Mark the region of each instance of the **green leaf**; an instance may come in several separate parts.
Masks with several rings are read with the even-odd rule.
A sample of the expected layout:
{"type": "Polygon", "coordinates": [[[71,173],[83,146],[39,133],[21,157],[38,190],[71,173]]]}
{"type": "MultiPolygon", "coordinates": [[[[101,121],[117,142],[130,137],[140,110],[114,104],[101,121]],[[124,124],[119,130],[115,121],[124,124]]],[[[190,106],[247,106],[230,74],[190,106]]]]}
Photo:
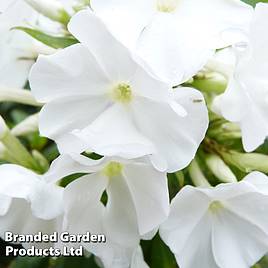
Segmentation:
{"type": "Polygon", "coordinates": [[[260,0],[243,0],[243,2],[244,2],[253,6],[254,6],[258,3],[263,2],[264,3],[268,3],[268,0],[258,1],[260,0]]]}
{"type": "Polygon", "coordinates": [[[99,266],[95,263],[94,258],[92,255],[90,258],[82,257],[64,257],[58,258],[50,263],[50,268],[72,268],[76,267],[83,268],[99,268],[99,266]]]}
{"type": "Polygon", "coordinates": [[[150,264],[150,268],[178,268],[175,258],[171,251],[169,249],[160,238],[157,234],[152,241],[142,241],[142,245],[146,262],[150,264]]]}
{"type": "Polygon", "coordinates": [[[73,37],[55,36],[47,34],[39,30],[34,29],[25,27],[15,27],[11,29],[13,29],[22,31],[30,35],[30,36],[46,45],[56,49],[63,48],[70,46],[79,42],[78,41],[73,37]]]}
{"type": "Polygon", "coordinates": [[[11,268],[48,268],[49,266],[49,259],[48,257],[42,258],[44,257],[18,257],[12,264],[10,267],[11,268]]]}

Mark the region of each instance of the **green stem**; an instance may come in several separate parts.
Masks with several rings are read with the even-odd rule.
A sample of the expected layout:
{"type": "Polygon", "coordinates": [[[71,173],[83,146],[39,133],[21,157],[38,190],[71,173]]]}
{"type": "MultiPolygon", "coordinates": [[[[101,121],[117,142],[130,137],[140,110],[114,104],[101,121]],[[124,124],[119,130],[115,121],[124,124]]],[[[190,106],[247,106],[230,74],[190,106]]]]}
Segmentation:
{"type": "Polygon", "coordinates": [[[39,172],[41,171],[40,166],[34,159],[30,153],[28,151],[21,143],[17,138],[13,136],[9,130],[7,130],[5,134],[1,139],[1,141],[7,150],[14,160],[10,162],[16,162],[25,167],[39,172]]]}

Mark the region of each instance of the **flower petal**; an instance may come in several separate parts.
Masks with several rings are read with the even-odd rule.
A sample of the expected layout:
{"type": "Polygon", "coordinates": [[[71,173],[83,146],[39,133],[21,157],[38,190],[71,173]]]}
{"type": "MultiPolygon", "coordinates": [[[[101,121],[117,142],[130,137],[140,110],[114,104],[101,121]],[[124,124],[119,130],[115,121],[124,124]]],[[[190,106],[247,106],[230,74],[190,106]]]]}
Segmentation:
{"type": "Polygon", "coordinates": [[[96,119],[91,125],[83,130],[75,133],[80,139],[87,143],[89,148],[92,148],[94,152],[103,155],[111,156],[115,155],[120,157],[129,158],[144,156],[144,155],[149,154],[154,150],[154,148],[150,141],[145,137],[137,130],[129,112],[129,108],[119,104],[115,104],[110,107],[98,117],[96,119]]]}
{"type": "Polygon", "coordinates": [[[140,234],[143,235],[151,231],[156,228],[167,218],[169,211],[169,196],[167,182],[167,178],[165,174],[157,171],[151,166],[146,164],[138,164],[134,163],[125,165],[124,170],[124,177],[129,188],[135,207],[135,211],[136,211],[140,234]]]}
{"type": "Polygon", "coordinates": [[[39,127],[41,135],[48,137],[57,141],[58,138],[63,138],[66,133],[70,133],[74,130],[79,130],[83,129],[93,122],[95,118],[101,114],[104,111],[108,104],[108,102],[105,98],[101,96],[89,97],[76,97],[72,96],[72,97],[58,99],[58,100],[50,102],[44,106],[40,113],[39,120],[39,127]]]}
{"type": "Polygon", "coordinates": [[[136,100],[132,107],[136,124],[145,137],[151,140],[157,149],[157,153],[154,154],[152,158],[153,163],[157,168],[161,170],[164,162],[158,159],[164,159],[168,167],[168,172],[173,172],[183,168],[188,165],[193,158],[200,143],[204,137],[208,124],[208,119],[207,110],[202,96],[197,90],[186,88],[178,88],[173,96],[177,103],[181,105],[187,112],[187,116],[182,117],[179,115],[167,104],[152,102],[142,99],[136,100]],[[160,168],[157,163],[162,163],[160,168]]]}
{"type": "Polygon", "coordinates": [[[217,217],[214,217],[212,241],[213,245],[213,250],[216,260],[220,267],[225,268],[234,267],[245,268],[250,267],[256,263],[267,251],[268,245],[268,239],[267,235],[260,229],[254,225],[230,211],[224,209],[217,213],[217,217]]]}
{"type": "Polygon", "coordinates": [[[80,44],[76,44],[59,51],[53,55],[45,56],[39,56],[36,63],[33,67],[30,74],[30,82],[33,94],[39,102],[46,102],[64,97],[87,96],[98,96],[104,94],[109,88],[109,80],[106,76],[94,57],[88,50],[87,48],[80,44]]]}
{"type": "Polygon", "coordinates": [[[101,0],[92,0],[91,5],[92,9],[96,12],[97,16],[100,16],[117,38],[125,45],[130,48],[135,48],[138,38],[140,34],[145,27],[149,22],[152,16],[155,12],[154,8],[155,6],[155,0],[149,0],[145,1],[141,0],[132,1],[120,0],[113,0],[109,1],[101,0]]]}
{"type": "Polygon", "coordinates": [[[89,49],[108,76],[114,83],[125,81],[126,82],[132,77],[135,72],[137,65],[132,58],[130,52],[120,43],[116,40],[108,30],[102,21],[97,17],[89,10],[85,10],[80,12],[73,16],[68,26],[69,31],[85,46],[89,49]],[[83,26],[87,25],[86,32],[83,26]],[[109,44],[109,49],[107,49],[107,44],[109,44]]]}
{"type": "MultiPolygon", "coordinates": [[[[187,246],[188,241],[191,236],[193,232],[197,232],[199,229],[195,231],[195,227],[198,226],[199,222],[203,221],[203,222],[207,221],[205,216],[209,205],[210,199],[204,194],[197,189],[190,186],[185,186],[179,193],[172,201],[170,214],[168,220],[161,225],[160,230],[160,235],[164,242],[169,246],[173,253],[183,259],[184,254],[182,253],[187,246]]],[[[209,227],[207,226],[206,230],[209,232],[209,227]]],[[[198,241],[198,237],[196,240],[198,241]]]]}
{"type": "Polygon", "coordinates": [[[110,182],[106,190],[108,197],[108,203],[107,203],[104,215],[104,229],[107,234],[109,239],[115,243],[124,246],[129,247],[134,246],[138,244],[140,238],[138,230],[137,217],[134,204],[127,184],[122,176],[118,176],[110,178],[110,182]]]}

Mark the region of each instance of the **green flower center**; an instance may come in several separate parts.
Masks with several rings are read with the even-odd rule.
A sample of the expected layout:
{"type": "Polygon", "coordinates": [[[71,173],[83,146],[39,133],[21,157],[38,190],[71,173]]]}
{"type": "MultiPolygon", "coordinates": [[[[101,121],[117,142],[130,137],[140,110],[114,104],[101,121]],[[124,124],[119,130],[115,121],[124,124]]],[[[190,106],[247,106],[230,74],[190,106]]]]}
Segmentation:
{"type": "Polygon", "coordinates": [[[219,201],[214,201],[210,204],[209,209],[213,214],[219,213],[218,212],[224,208],[223,204],[219,201]]]}
{"type": "Polygon", "coordinates": [[[123,103],[129,103],[132,99],[132,93],[131,86],[125,83],[119,83],[113,90],[112,95],[114,100],[123,103]]]}
{"type": "Polygon", "coordinates": [[[117,162],[113,161],[111,162],[104,167],[103,172],[104,175],[110,178],[113,177],[119,176],[122,173],[123,165],[117,162]]]}
{"type": "Polygon", "coordinates": [[[157,9],[159,12],[170,13],[174,12],[177,8],[179,3],[179,0],[157,0],[157,9]]]}

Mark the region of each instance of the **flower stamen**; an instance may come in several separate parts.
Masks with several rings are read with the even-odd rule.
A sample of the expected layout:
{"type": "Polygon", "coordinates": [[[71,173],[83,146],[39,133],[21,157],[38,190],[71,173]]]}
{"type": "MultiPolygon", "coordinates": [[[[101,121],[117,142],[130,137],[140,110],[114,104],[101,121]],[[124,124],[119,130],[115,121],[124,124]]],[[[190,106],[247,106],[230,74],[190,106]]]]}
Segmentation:
{"type": "Polygon", "coordinates": [[[104,167],[103,172],[104,175],[110,178],[112,177],[116,177],[120,175],[122,171],[123,167],[122,164],[121,164],[117,162],[113,161],[111,162],[104,167]]]}
{"type": "Polygon", "coordinates": [[[174,12],[177,8],[179,3],[179,0],[157,0],[157,9],[159,12],[170,13],[174,12]]]}
{"type": "Polygon", "coordinates": [[[210,204],[209,208],[210,212],[212,212],[214,214],[218,213],[222,208],[223,210],[223,204],[219,201],[214,201],[210,204]]]}
{"type": "Polygon", "coordinates": [[[125,103],[129,103],[131,101],[132,97],[132,93],[131,86],[125,83],[120,83],[114,88],[112,93],[113,97],[114,100],[120,102],[125,103]]]}

